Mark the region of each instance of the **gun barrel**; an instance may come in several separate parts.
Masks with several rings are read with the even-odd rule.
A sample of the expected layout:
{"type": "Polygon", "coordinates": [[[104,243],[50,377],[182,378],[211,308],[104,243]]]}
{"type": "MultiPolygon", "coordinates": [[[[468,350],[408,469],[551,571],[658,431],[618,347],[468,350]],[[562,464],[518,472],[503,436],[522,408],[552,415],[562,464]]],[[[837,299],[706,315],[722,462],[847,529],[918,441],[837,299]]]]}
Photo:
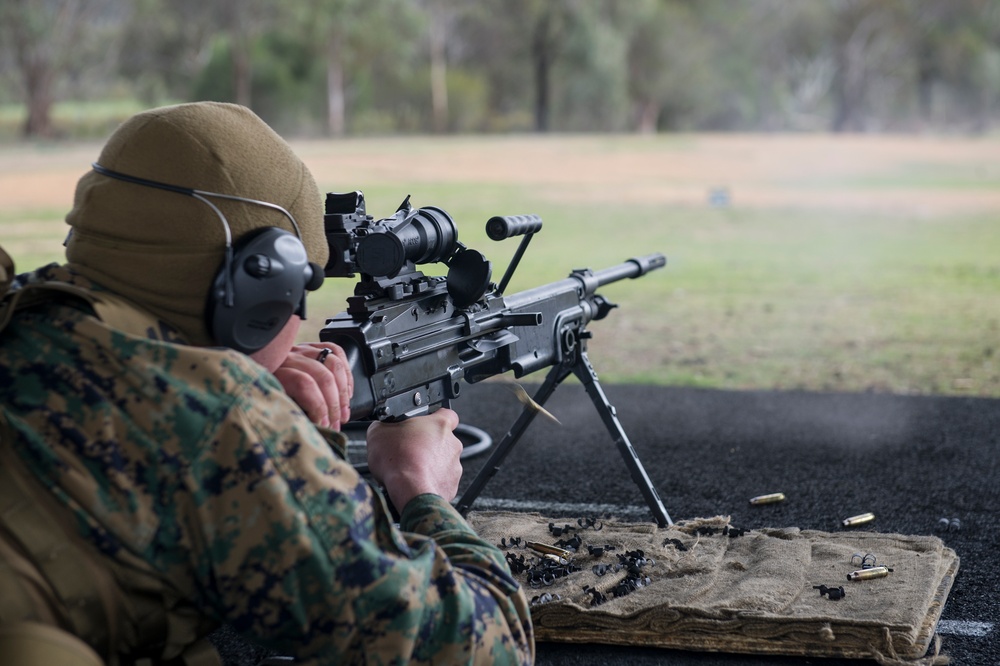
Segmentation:
{"type": "Polygon", "coordinates": [[[665,267],[667,261],[665,255],[657,253],[630,259],[620,265],[597,271],[592,275],[598,287],[627,278],[637,278],[653,270],[665,267]]]}
{"type": "Polygon", "coordinates": [[[513,311],[526,311],[539,301],[548,301],[554,293],[564,292],[574,305],[579,304],[578,291],[592,296],[602,286],[628,278],[636,278],[666,265],[666,258],[661,252],[630,259],[618,265],[596,271],[585,269],[574,270],[567,278],[547,285],[543,285],[510,295],[505,296],[506,305],[513,311]]]}

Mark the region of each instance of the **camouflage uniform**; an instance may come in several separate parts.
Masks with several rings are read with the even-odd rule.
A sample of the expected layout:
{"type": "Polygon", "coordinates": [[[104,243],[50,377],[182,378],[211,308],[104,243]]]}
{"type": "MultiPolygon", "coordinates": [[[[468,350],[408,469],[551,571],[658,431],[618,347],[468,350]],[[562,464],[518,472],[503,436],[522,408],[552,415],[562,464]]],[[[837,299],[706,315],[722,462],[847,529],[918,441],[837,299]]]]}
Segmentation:
{"type": "MultiPolygon", "coordinates": [[[[286,394],[274,376],[243,354],[220,348],[194,347],[163,339],[162,330],[144,338],[110,328],[81,305],[53,302],[18,311],[0,337],[0,413],[10,433],[0,448],[10,450],[53,495],[86,541],[97,547],[104,562],[151,569],[162,584],[162,602],[197,620],[184,636],[167,639],[179,644],[223,623],[257,643],[308,664],[531,663],[534,651],[528,604],[497,548],[479,538],[449,503],[434,495],[421,495],[406,505],[397,530],[382,499],[343,458],[343,435],[318,430],[286,394]]],[[[17,279],[66,281],[99,292],[101,288],[55,264],[17,279]]],[[[136,631],[125,629],[96,649],[106,657],[138,649],[136,631]]],[[[132,595],[128,576],[115,576],[122,600],[132,595]]]]}

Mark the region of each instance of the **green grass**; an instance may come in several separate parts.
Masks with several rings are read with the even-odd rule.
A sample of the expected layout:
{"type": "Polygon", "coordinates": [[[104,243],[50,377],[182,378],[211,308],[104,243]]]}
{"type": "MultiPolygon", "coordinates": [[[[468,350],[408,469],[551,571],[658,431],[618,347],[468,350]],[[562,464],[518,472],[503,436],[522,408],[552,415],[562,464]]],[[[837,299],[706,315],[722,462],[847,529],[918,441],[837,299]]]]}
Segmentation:
{"type": "MultiPolygon", "coordinates": [[[[575,267],[605,268],[637,255],[660,251],[668,256],[668,267],[638,279],[607,286],[601,293],[620,306],[604,320],[591,323],[590,356],[601,380],[730,389],[771,389],[1000,396],[1000,227],[994,210],[898,209],[882,206],[741,205],[740,195],[755,183],[736,183],[733,206],[713,209],[706,201],[681,203],[622,195],[630,187],[655,186],[656,176],[634,175],[622,186],[611,173],[607,186],[580,185],[555,176],[585,154],[663,158],[665,162],[706,150],[695,136],[644,141],[633,138],[570,137],[550,139],[558,158],[535,179],[481,177],[474,166],[456,176],[436,176],[433,163],[496,155],[509,148],[504,139],[379,139],[297,145],[307,160],[333,151],[339,158],[335,170],[314,169],[322,189],[362,189],[375,217],[389,216],[407,193],[416,206],[441,206],[458,221],[461,241],[493,260],[495,281],[502,275],[519,241],[491,242],[484,233],[485,220],[496,214],[540,213],[544,220],[543,230],[534,238],[508,292],[562,279],[575,267]]],[[[876,170],[867,176],[839,175],[830,185],[866,195],[907,188],[917,192],[988,194],[1000,188],[996,171],[985,174],[977,165],[919,159],[876,170]]],[[[0,238],[22,268],[60,257],[64,209],[4,212],[0,204],[0,238]]],[[[311,299],[303,339],[314,339],[326,315],[342,310],[354,284],[331,278],[311,299]]],[[[774,187],[799,188],[812,177],[806,160],[801,168],[767,182],[774,187]]],[[[723,181],[708,173],[699,187],[723,181]]]]}
{"type": "MultiPolygon", "coordinates": [[[[546,224],[533,241],[508,292],[560,279],[577,267],[605,268],[633,256],[659,250],[668,256],[668,267],[640,278],[608,286],[601,292],[620,305],[606,320],[592,323],[591,357],[600,376],[607,381],[747,389],[762,388],[839,391],[888,391],[900,393],[974,394],[1000,396],[1000,297],[1000,230],[991,217],[982,215],[926,221],[887,216],[850,220],[840,213],[771,211],[667,210],[638,207],[554,208],[538,203],[546,224]]],[[[501,276],[517,241],[495,244],[472,233],[469,243],[494,260],[494,276],[501,276]]],[[[459,212],[469,192],[441,192],[438,200],[456,202],[459,212]]],[[[525,201],[524,191],[510,194],[510,200],[525,201]]]]}
{"type": "Polygon", "coordinates": [[[1000,166],[986,166],[975,164],[955,164],[945,171],[940,164],[915,162],[896,172],[873,177],[853,179],[852,185],[859,188],[874,190],[889,188],[941,188],[949,190],[978,189],[983,187],[1000,188],[1000,166]]]}
{"type": "MultiPolygon", "coordinates": [[[[141,103],[136,100],[124,99],[86,102],[58,102],[53,106],[51,117],[57,136],[76,139],[103,138],[121,122],[142,109],[141,103]]],[[[27,113],[23,104],[2,104],[0,108],[0,142],[13,141],[20,138],[27,113]]]]}
{"type": "Polygon", "coordinates": [[[27,211],[12,212],[0,210],[0,242],[15,261],[18,270],[25,269],[49,263],[62,261],[62,240],[69,228],[63,220],[66,211],[50,209],[35,209],[27,211]]]}

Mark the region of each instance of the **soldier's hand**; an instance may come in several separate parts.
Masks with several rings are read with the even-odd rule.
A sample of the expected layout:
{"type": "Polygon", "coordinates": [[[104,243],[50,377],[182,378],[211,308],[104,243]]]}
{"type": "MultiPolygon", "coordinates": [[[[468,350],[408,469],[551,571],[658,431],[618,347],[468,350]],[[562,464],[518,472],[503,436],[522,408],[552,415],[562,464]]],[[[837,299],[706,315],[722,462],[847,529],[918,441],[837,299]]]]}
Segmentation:
{"type": "Polygon", "coordinates": [[[408,419],[402,422],[386,423],[375,422],[368,428],[367,439],[368,465],[373,477],[385,487],[394,506],[401,511],[412,498],[420,494],[434,493],[450,501],[456,496],[462,473],[461,456],[463,445],[453,432],[460,422],[458,416],[452,409],[442,408],[432,414],[408,419]]]}
{"type": "Polygon", "coordinates": [[[288,355],[274,374],[290,397],[303,409],[311,421],[321,426],[338,429],[350,419],[350,399],[353,394],[354,380],[347,357],[340,347],[331,343],[310,343],[293,346],[288,355]]]}

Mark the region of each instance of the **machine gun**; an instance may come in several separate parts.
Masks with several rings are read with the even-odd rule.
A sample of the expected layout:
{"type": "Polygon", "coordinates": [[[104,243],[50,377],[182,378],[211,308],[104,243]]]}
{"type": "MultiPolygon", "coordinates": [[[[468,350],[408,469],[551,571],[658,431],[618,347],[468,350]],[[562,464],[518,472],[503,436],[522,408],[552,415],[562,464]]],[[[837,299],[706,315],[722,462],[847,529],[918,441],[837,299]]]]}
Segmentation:
{"type": "Polygon", "coordinates": [[[393,216],[378,221],[366,213],[364,195],[359,191],[341,194],[329,193],[326,199],[325,230],[331,257],[323,272],[329,277],[360,277],[346,311],[328,319],[319,337],[344,349],[354,374],[355,388],[351,404],[351,421],[399,420],[428,413],[460,396],[463,382],[473,383],[512,371],[516,379],[549,367],[545,381],[455,506],[464,514],[561,381],[574,374],[585,387],[660,527],[673,524],[606,396],[586,355],[587,323],[604,318],[615,306],[596,293],[597,288],[623,279],[638,277],[667,264],[663,254],[651,254],[599,271],[576,269],[566,279],[510,295],[504,292],[533,235],[542,227],[541,219],[533,215],[491,217],[485,232],[495,242],[516,236],[523,237],[499,285],[492,282],[492,265],[482,254],[459,243],[456,223],[444,210],[434,207],[414,208],[407,197],[393,216]],[[447,277],[424,275],[417,266],[437,262],[448,267],[447,277]]]}

